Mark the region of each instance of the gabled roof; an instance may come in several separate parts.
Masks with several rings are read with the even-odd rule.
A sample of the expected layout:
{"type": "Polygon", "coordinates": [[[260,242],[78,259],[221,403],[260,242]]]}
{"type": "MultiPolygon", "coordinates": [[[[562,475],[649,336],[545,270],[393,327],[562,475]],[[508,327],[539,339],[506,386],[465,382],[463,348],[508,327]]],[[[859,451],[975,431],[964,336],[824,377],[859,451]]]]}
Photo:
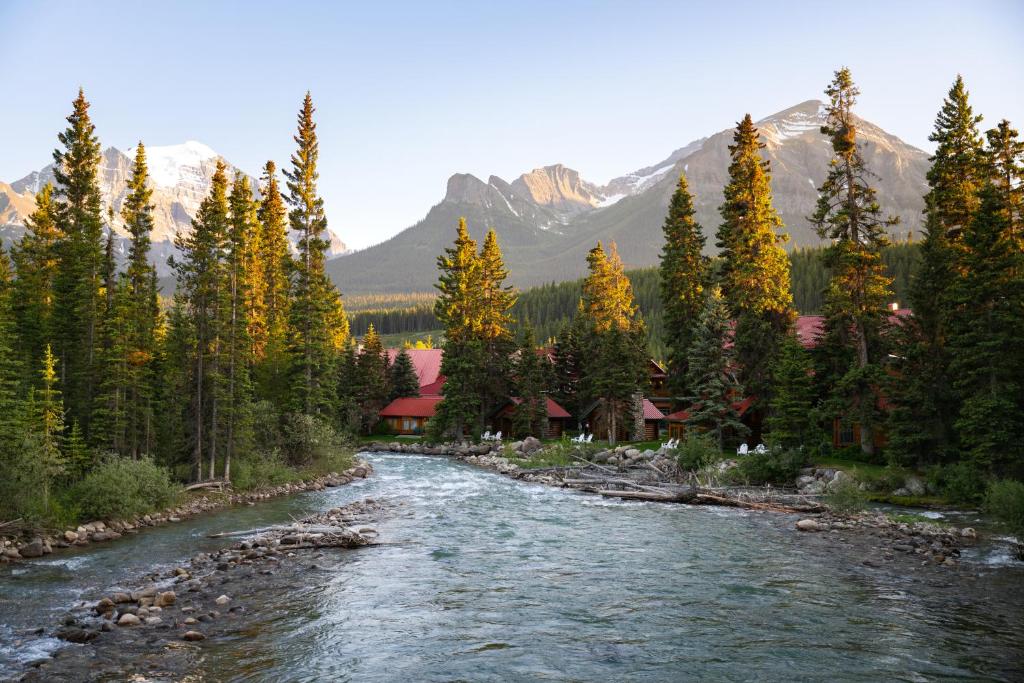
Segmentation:
{"type": "MultiPolygon", "coordinates": [[[[563,407],[549,397],[546,397],[546,411],[548,419],[564,419],[572,417],[563,407]]],[[[510,401],[516,405],[522,404],[522,400],[517,397],[512,397],[510,401]]]]}
{"type": "MultiPolygon", "coordinates": [[[[422,393],[422,388],[435,382],[439,379],[443,350],[438,348],[436,349],[406,349],[418,378],[422,393]]],[[[389,363],[393,363],[396,357],[401,353],[401,349],[387,349],[389,363]]]]}
{"type": "Polygon", "coordinates": [[[379,416],[384,417],[412,417],[429,418],[435,416],[436,406],[441,400],[441,396],[432,396],[428,397],[417,397],[397,398],[380,411],[379,416]]]}
{"type": "Polygon", "coordinates": [[[428,396],[441,396],[443,392],[443,388],[446,380],[445,376],[440,376],[437,380],[430,384],[424,385],[420,387],[420,395],[425,397],[428,396]]]}
{"type": "MultiPolygon", "coordinates": [[[[824,329],[824,316],[818,315],[806,315],[797,317],[795,328],[798,339],[805,348],[812,348],[816,346],[819,338],[824,329]]],[[[901,320],[912,315],[912,310],[907,308],[902,308],[892,311],[889,317],[889,323],[898,324],[901,320]]]]}
{"type": "Polygon", "coordinates": [[[644,420],[660,420],[665,418],[665,415],[645,397],[642,402],[643,410],[643,416],[644,420]]]}

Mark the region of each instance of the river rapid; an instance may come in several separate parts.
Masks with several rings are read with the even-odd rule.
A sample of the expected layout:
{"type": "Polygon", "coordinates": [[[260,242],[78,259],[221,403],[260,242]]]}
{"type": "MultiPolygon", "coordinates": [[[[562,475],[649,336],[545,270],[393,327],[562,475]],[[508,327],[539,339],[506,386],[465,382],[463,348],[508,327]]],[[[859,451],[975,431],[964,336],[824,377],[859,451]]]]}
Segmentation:
{"type": "Polygon", "coordinates": [[[795,517],[714,508],[612,501],[573,491],[522,483],[445,458],[372,453],[373,476],[354,484],[198,517],[117,541],[0,569],[0,669],[41,656],[57,644],[50,638],[23,635],[34,626],[53,627],[71,604],[129,584],[155,568],[168,568],[199,552],[229,545],[225,539],[208,539],[206,534],[271,524],[369,496],[392,503],[391,510],[376,525],[386,546],[324,553],[318,569],[285,590],[268,591],[245,617],[244,628],[232,637],[206,640],[195,680],[283,681],[748,680],[1022,680],[1024,671],[1024,566],[997,562],[986,549],[966,553],[960,568],[910,571],[862,566],[855,547],[830,542],[828,534],[803,535],[793,529],[795,517]]]}

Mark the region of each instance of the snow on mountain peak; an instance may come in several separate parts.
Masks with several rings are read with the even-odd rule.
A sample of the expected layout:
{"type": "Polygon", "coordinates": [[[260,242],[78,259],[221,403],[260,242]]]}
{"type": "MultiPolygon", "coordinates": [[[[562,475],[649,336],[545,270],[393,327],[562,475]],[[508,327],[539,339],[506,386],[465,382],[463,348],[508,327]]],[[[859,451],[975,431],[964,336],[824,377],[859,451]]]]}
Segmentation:
{"type": "MultiPolygon", "coordinates": [[[[193,184],[203,181],[202,164],[221,156],[207,145],[196,141],[187,141],[176,145],[146,147],[146,154],[149,173],[153,183],[160,187],[173,187],[183,183],[193,184]]],[[[130,158],[134,159],[136,149],[133,147],[124,153],[130,158]]]]}

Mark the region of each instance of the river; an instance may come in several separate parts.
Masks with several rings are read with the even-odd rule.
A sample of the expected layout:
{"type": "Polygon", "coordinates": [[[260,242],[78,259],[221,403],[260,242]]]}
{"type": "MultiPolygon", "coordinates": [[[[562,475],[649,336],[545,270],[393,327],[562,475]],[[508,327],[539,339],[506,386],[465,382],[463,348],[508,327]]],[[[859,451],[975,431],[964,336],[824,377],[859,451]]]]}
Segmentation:
{"type": "Polygon", "coordinates": [[[227,540],[205,538],[209,532],[251,528],[372,495],[395,505],[376,526],[389,545],[325,554],[309,581],[268,598],[247,616],[244,634],[207,641],[197,680],[305,681],[598,680],[1020,680],[1024,673],[1024,569],[985,549],[966,554],[960,569],[902,573],[863,566],[850,548],[810,541],[792,529],[794,517],[723,509],[611,501],[572,491],[522,483],[444,458],[379,454],[366,456],[376,468],[371,478],[348,486],[205,515],[113,542],[0,569],[0,667],[44,655],[56,641],[22,635],[31,626],[52,626],[76,599],[93,599],[156,568],[173,566],[200,550],[226,546],[227,540]]]}

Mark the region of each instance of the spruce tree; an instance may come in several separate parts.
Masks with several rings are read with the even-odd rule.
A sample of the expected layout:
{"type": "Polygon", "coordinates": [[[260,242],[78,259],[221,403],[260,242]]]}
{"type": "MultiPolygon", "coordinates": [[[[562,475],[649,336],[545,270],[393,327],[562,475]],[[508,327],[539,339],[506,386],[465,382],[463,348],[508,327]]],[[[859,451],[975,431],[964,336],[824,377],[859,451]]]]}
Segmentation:
{"type": "Polygon", "coordinates": [[[820,131],[830,138],[834,154],[827,177],[820,188],[816,212],[809,220],[816,226],[819,236],[832,241],[826,252],[826,263],[830,271],[830,282],[824,299],[825,333],[852,351],[853,362],[845,368],[839,368],[830,403],[835,413],[860,423],[861,452],[869,456],[874,454],[874,436],[881,417],[878,409],[880,388],[886,379],[880,362],[887,356],[883,344],[888,317],[886,305],[891,298],[890,283],[881,259],[881,251],[888,243],[886,228],[898,222],[893,218],[882,218],[875,191],[868,182],[872,174],[866,166],[856,140],[856,120],[852,110],[859,92],[848,69],[844,67],[835,73],[835,78],[825,91],[829,99],[826,109],[826,120],[820,131]]]}
{"type": "Polygon", "coordinates": [[[489,229],[479,255],[479,281],[480,335],[485,348],[485,357],[482,375],[482,382],[478,390],[481,395],[481,407],[480,424],[506,401],[510,392],[511,357],[516,345],[511,330],[512,317],[509,312],[516,299],[511,287],[505,284],[508,274],[495,232],[489,229]]]}
{"type": "Polygon", "coordinates": [[[937,146],[927,176],[929,190],[925,197],[925,234],[921,246],[921,263],[913,280],[910,293],[914,316],[902,323],[896,334],[896,381],[890,383],[892,406],[889,420],[890,450],[896,460],[913,465],[930,460],[945,460],[956,456],[953,424],[957,411],[949,369],[949,353],[946,347],[951,287],[961,271],[962,231],[971,221],[978,206],[978,192],[984,181],[983,147],[977,125],[983,118],[973,113],[963,79],[958,76],[942,105],[929,138],[937,146]]]}
{"type": "Polygon", "coordinates": [[[13,309],[14,286],[11,275],[11,264],[6,253],[0,247],[0,456],[11,455],[5,451],[12,451],[20,432],[19,416],[22,393],[22,364],[13,349],[17,341],[16,328],[16,318],[13,309]]]}
{"type": "Polygon", "coordinates": [[[291,159],[292,170],[285,172],[287,182],[290,226],[299,236],[290,312],[290,350],[293,385],[292,405],[297,410],[309,415],[330,413],[335,398],[333,382],[329,381],[336,369],[336,362],[348,336],[348,323],[339,294],[325,273],[326,252],[329,246],[323,200],[318,193],[318,144],[312,99],[307,91],[302,108],[298,115],[298,131],[294,139],[298,147],[291,159]]]}
{"type": "Polygon", "coordinates": [[[760,156],[764,146],[749,114],[738,124],[730,148],[729,181],[723,191],[725,200],[720,209],[723,221],[719,228],[717,245],[720,249],[722,294],[729,313],[735,321],[734,342],[740,382],[755,400],[754,410],[762,411],[771,399],[772,380],[770,371],[779,347],[795,317],[790,283],[789,260],[782,246],[789,237],[780,231],[782,222],[772,204],[769,162],[760,156]]]}
{"type": "Polygon", "coordinates": [[[97,385],[96,367],[100,317],[103,305],[101,298],[103,254],[103,227],[98,169],[101,160],[100,145],[88,112],[89,105],[81,88],[68,118],[69,127],[57,136],[62,146],[53,152],[56,187],[54,193],[57,222],[61,235],[57,247],[60,263],[54,282],[54,351],[59,361],[61,383],[69,415],[81,424],[87,436],[97,385]]]}
{"type": "Polygon", "coordinates": [[[954,387],[962,403],[956,424],[962,446],[973,463],[988,473],[1021,475],[1019,448],[1024,436],[1024,415],[1020,400],[1024,392],[1024,356],[1020,352],[1017,334],[1024,324],[1024,255],[1015,245],[1005,193],[990,182],[982,189],[980,207],[963,234],[963,275],[955,280],[950,297],[954,307],[950,323],[951,374],[954,378],[954,387]]]}
{"type": "Polygon", "coordinates": [[[388,394],[387,369],[387,358],[380,337],[371,323],[363,339],[363,344],[357,360],[357,366],[361,390],[360,394],[361,431],[368,435],[379,420],[379,413],[384,407],[388,394]]]}
{"type": "Polygon", "coordinates": [[[775,359],[772,374],[774,385],[766,421],[772,444],[794,449],[809,444],[812,433],[811,415],[815,398],[811,357],[793,333],[785,338],[775,359]]]}
{"type": "Polygon", "coordinates": [[[685,424],[687,429],[712,435],[721,451],[724,447],[726,434],[742,437],[750,431],[741,421],[734,404],[744,392],[734,373],[735,362],[732,347],[726,345],[729,323],[728,310],[719,290],[714,288],[707,296],[689,353],[687,383],[692,392],[687,398],[688,409],[685,424]]]}
{"type": "Polygon", "coordinates": [[[11,257],[16,273],[11,300],[16,335],[12,340],[12,350],[18,354],[24,369],[34,369],[40,364],[45,344],[54,337],[54,284],[57,278],[59,266],[57,247],[62,235],[57,226],[57,207],[53,197],[53,186],[48,183],[36,195],[36,207],[26,220],[26,232],[12,250],[11,257]]]}
{"type": "Polygon", "coordinates": [[[532,326],[526,324],[521,332],[518,351],[514,369],[515,397],[518,401],[514,409],[513,417],[514,431],[517,438],[528,436],[542,438],[546,437],[547,414],[546,391],[545,381],[546,377],[544,365],[547,361],[538,355],[535,338],[532,326]]]}
{"type": "Polygon", "coordinates": [[[419,396],[419,379],[417,375],[410,356],[404,348],[395,357],[388,370],[388,402],[401,397],[414,397],[419,396]]]}
{"type": "Polygon", "coordinates": [[[663,228],[665,241],[661,253],[660,274],[661,298],[664,310],[664,335],[668,350],[669,387],[676,396],[685,396],[686,364],[695,326],[701,312],[709,275],[709,259],[702,254],[706,241],[700,225],[695,221],[695,211],[685,175],[681,174],[675,191],[669,205],[669,210],[663,228]]]}
{"type": "Polygon", "coordinates": [[[1009,225],[1010,238],[1018,250],[1024,250],[1024,142],[1018,138],[1018,132],[1010,126],[1008,121],[1002,119],[995,129],[987,131],[986,135],[988,146],[985,152],[986,171],[996,189],[1000,194],[1009,225]]]}
{"type": "Polygon", "coordinates": [[[582,382],[585,351],[585,322],[583,316],[576,316],[571,323],[565,324],[555,341],[553,371],[553,393],[556,401],[569,411],[579,426],[588,400],[585,394],[582,382]]]}
{"type": "Polygon", "coordinates": [[[292,265],[287,234],[287,210],[280,192],[274,161],[268,161],[265,166],[260,191],[261,197],[258,213],[260,232],[257,242],[259,267],[253,269],[260,274],[259,281],[253,289],[254,297],[262,290],[263,303],[254,302],[250,320],[254,355],[256,363],[255,380],[257,394],[260,398],[282,404],[287,394],[287,376],[288,362],[287,349],[290,294],[289,273],[292,265]]]}

